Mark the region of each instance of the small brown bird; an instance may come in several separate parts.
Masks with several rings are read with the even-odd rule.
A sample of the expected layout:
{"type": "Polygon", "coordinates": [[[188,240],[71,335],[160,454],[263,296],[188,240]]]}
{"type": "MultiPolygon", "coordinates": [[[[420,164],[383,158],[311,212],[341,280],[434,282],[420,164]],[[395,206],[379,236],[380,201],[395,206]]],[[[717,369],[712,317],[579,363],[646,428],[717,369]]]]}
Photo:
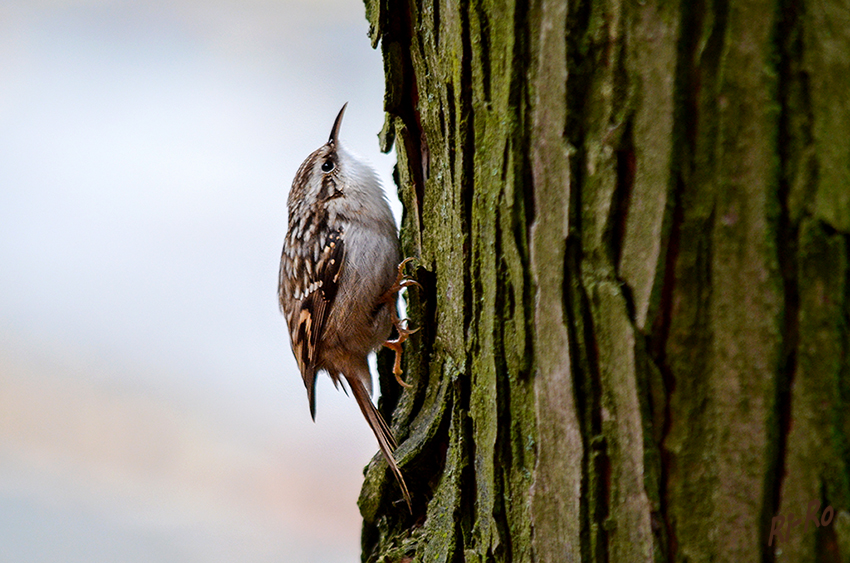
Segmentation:
{"type": "Polygon", "coordinates": [[[393,455],[396,443],[386,422],[371,401],[372,382],[366,357],[384,344],[396,352],[394,373],[402,386],[400,362],[401,344],[413,331],[407,330],[399,320],[396,311],[397,295],[401,288],[419,284],[403,275],[404,260],[400,265],[398,236],[392,213],[375,171],[342,148],[338,136],[346,104],[341,109],[333,125],[328,142],[309,155],[297,171],[288,199],[288,231],[284,242],[279,273],[279,303],[288,325],[292,348],[306,387],[311,415],[315,421],[315,382],[318,371],[326,371],[338,387],[341,376],[345,378],[363,414],[375,435],[382,453],[394,475],[410,508],[411,502],[409,492],[393,455]],[[394,324],[400,336],[397,340],[387,341],[394,324]]]}

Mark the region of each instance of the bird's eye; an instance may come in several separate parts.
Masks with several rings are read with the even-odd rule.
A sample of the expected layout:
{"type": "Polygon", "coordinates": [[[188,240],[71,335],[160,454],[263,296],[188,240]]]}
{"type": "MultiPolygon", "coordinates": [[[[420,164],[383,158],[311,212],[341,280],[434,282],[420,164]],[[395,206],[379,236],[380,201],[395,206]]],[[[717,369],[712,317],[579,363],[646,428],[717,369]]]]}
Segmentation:
{"type": "Polygon", "coordinates": [[[335,166],[334,162],[331,160],[327,160],[322,164],[321,168],[323,172],[327,173],[333,170],[335,166]]]}

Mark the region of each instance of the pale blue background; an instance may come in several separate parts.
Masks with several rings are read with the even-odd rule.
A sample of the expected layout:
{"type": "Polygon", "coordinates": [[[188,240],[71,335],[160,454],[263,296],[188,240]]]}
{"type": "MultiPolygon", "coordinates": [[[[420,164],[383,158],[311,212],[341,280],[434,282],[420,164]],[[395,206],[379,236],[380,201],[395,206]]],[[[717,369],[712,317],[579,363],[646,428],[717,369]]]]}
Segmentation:
{"type": "Polygon", "coordinates": [[[355,506],[364,467],[377,447],[355,404],[322,377],[319,385],[317,423],[311,422],[303,385],[294,364],[276,298],[277,265],[286,222],[286,195],[299,162],[326,140],[337,110],[348,100],[341,140],[374,164],[388,183],[394,158],[378,153],[376,135],[383,123],[381,55],[370,48],[362,3],[355,0],[243,1],[22,0],[0,3],[0,562],[337,562],[359,560],[359,515],[355,506]]]}

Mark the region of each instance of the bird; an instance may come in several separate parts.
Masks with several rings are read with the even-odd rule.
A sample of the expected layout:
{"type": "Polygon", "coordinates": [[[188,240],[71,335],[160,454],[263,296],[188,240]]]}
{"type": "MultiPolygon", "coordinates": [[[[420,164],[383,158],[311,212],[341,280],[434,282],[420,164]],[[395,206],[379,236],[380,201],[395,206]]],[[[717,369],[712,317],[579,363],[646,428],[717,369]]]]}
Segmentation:
{"type": "Polygon", "coordinates": [[[381,452],[396,480],[408,507],[412,511],[411,496],[393,454],[397,444],[387,423],[371,401],[372,380],[367,361],[368,355],[384,345],[396,352],[393,374],[401,385],[410,387],[401,377],[401,345],[414,330],[409,330],[397,315],[397,294],[403,288],[420,284],[403,274],[408,259],[400,262],[398,231],[387,199],[375,170],[345,149],[338,138],[347,102],[335,118],[328,141],[305,159],[296,173],[288,198],[288,226],[281,255],[278,292],[280,308],[288,327],[291,345],[306,389],[311,417],[315,422],[316,404],[315,388],[317,373],[327,372],[336,387],[344,379],[377,440],[381,452]],[[398,333],[398,339],[389,340],[393,325],[398,333]]]}

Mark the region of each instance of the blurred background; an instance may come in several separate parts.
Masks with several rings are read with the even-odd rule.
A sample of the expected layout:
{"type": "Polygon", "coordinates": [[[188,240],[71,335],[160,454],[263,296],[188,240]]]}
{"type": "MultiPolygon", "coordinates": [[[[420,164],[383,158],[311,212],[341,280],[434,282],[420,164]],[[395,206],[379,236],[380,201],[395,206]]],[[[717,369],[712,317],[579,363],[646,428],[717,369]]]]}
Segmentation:
{"type": "Polygon", "coordinates": [[[376,135],[383,123],[381,55],[370,47],[362,2],[355,0],[145,0],[19,0],[0,3],[0,562],[218,562],[233,561],[358,562],[360,521],[356,503],[364,467],[378,448],[354,401],[335,389],[325,375],[319,379],[316,424],[311,421],[303,384],[294,362],[276,296],[278,262],[286,224],[286,198],[297,167],[310,152],[325,142],[340,106],[349,101],[341,136],[346,145],[376,166],[400,214],[390,177],[395,157],[379,154],[376,135]]]}

